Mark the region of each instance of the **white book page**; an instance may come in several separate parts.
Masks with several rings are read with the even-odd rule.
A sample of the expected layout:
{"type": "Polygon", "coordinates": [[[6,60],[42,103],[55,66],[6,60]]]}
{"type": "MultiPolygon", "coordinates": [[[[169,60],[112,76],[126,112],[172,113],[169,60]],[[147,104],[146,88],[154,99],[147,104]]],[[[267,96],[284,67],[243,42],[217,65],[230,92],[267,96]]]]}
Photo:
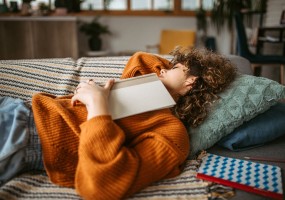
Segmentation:
{"type": "Polygon", "coordinates": [[[155,73],[143,76],[136,77],[129,79],[125,79],[116,83],[113,87],[110,93],[109,100],[109,106],[111,113],[112,117],[114,120],[133,115],[145,112],[174,106],[175,102],[163,84],[158,78],[155,73]]]}

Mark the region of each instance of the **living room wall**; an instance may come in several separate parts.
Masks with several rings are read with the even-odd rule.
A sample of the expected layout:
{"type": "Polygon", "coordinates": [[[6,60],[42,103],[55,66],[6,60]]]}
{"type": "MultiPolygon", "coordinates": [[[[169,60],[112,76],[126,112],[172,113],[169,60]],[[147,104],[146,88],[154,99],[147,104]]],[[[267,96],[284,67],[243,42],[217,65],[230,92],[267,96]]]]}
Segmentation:
{"type": "MultiPolygon", "coordinates": [[[[160,36],[160,31],[163,29],[189,29],[196,30],[196,21],[195,17],[149,17],[127,16],[102,16],[100,19],[101,22],[109,26],[113,34],[111,35],[103,36],[104,40],[104,50],[108,50],[113,54],[121,53],[127,51],[127,52],[140,51],[146,51],[146,45],[158,44],[160,36]]],[[[209,27],[208,36],[214,36],[216,39],[216,45],[219,52],[226,54],[230,54],[230,34],[226,31],[228,30],[222,31],[218,36],[214,28],[209,27]]],[[[86,36],[79,32],[79,51],[81,55],[85,55],[88,50],[87,40],[86,36]]],[[[79,20],[82,21],[90,21],[94,18],[90,17],[80,17],[79,20]]]]}

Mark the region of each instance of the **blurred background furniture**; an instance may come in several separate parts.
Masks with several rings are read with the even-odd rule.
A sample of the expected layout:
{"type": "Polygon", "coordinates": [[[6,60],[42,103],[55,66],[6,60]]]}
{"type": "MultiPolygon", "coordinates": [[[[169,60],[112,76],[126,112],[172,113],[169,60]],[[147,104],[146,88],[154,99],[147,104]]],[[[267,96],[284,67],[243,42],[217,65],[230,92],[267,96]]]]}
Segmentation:
{"type": "Polygon", "coordinates": [[[177,30],[171,29],[173,30],[168,29],[170,30],[162,30],[160,36],[160,43],[155,45],[148,45],[146,46],[147,50],[147,52],[151,52],[153,50],[151,49],[156,49],[158,54],[168,54],[177,46],[190,47],[188,46],[193,47],[195,46],[196,38],[196,32],[193,30],[177,30]]]}
{"type": "Polygon", "coordinates": [[[234,17],[236,26],[238,42],[237,45],[238,55],[239,55],[249,60],[252,66],[254,75],[259,76],[261,73],[262,65],[269,64],[276,64],[280,65],[280,83],[283,84],[285,83],[284,74],[285,76],[285,56],[279,55],[265,55],[253,53],[249,50],[248,42],[247,37],[245,30],[245,28],[243,22],[243,17],[241,13],[240,12],[236,12],[234,17]]]}
{"type": "Polygon", "coordinates": [[[78,48],[77,29],[77,18],[72,16],[58,17],[0,17],[0,41],[1,46],[0,51],[0,60],[11,59],[19,59],[42,58],[54,58],[71,57],[75,59],[79,56],[78,48]]]}
{"type": "Polygon", "coordinates": [[[258,29],[257,42],[256,53],[258,54],[262,54],[263,44],[266,43],[276,43],[276,44],[280,43],[284,46],[283,47],[282,55],[285,56],[285,35],[284,37],[285,29],[285,25],[283,25],[279,24],[281,25],[271,26],[267,26],[259,27],[258,29]],[[277,34],[277,36],[273,37],[268,34],[269,33],[270,33],[273,32],[277,34]]]}

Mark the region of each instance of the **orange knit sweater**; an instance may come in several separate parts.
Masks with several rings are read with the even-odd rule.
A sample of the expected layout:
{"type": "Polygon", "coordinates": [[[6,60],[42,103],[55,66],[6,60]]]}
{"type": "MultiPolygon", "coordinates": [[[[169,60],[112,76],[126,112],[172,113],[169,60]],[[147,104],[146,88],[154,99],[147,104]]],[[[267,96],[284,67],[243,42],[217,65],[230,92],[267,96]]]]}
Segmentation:
{"type": "MultiPolygon", "coordinates": [[[[184,162],[187,157],[189,150],[189,140],[187,132],[182,123],[167,109],[149,112],[113,121],[110,115],[98,116],[86,121],[87,112],[84,105],[79,105],[72,107],[70,101],[71,96],[57,97],[47,94],[40,93],[33,96],[32,106],[35,118],[35,122],[41,140],[45,167],[51,181],[62,186],[75,187],[78,193],[85,199],[122,199],[135,193],[153,182],[161,179],[178,175],[181,171],[184,162]]],[[[168,61],[157,56],[145,53],[136,53],[128,62],[123,73],[122,78],[127,78],[132,76],[154,72],[159,72],[160,68],[168,67],[168,61]]]]}

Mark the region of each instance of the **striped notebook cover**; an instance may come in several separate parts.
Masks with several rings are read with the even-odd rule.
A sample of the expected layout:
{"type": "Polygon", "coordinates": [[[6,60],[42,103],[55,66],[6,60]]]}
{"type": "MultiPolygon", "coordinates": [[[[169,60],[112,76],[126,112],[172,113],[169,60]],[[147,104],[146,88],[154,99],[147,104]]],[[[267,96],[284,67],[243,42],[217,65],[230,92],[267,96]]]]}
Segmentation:
{"type": "Polygon", "coordinates": [[[201,165],[198,170],[197,177],[205,180],[210,181],[229,186],[235,188],[263,195],[269,197],[279,199],[283,199],[282,178],[281,173],[281,169],[276,166],[249,161],[238,159],[220,156],[208,153],[202,160],[201,165]]]}

